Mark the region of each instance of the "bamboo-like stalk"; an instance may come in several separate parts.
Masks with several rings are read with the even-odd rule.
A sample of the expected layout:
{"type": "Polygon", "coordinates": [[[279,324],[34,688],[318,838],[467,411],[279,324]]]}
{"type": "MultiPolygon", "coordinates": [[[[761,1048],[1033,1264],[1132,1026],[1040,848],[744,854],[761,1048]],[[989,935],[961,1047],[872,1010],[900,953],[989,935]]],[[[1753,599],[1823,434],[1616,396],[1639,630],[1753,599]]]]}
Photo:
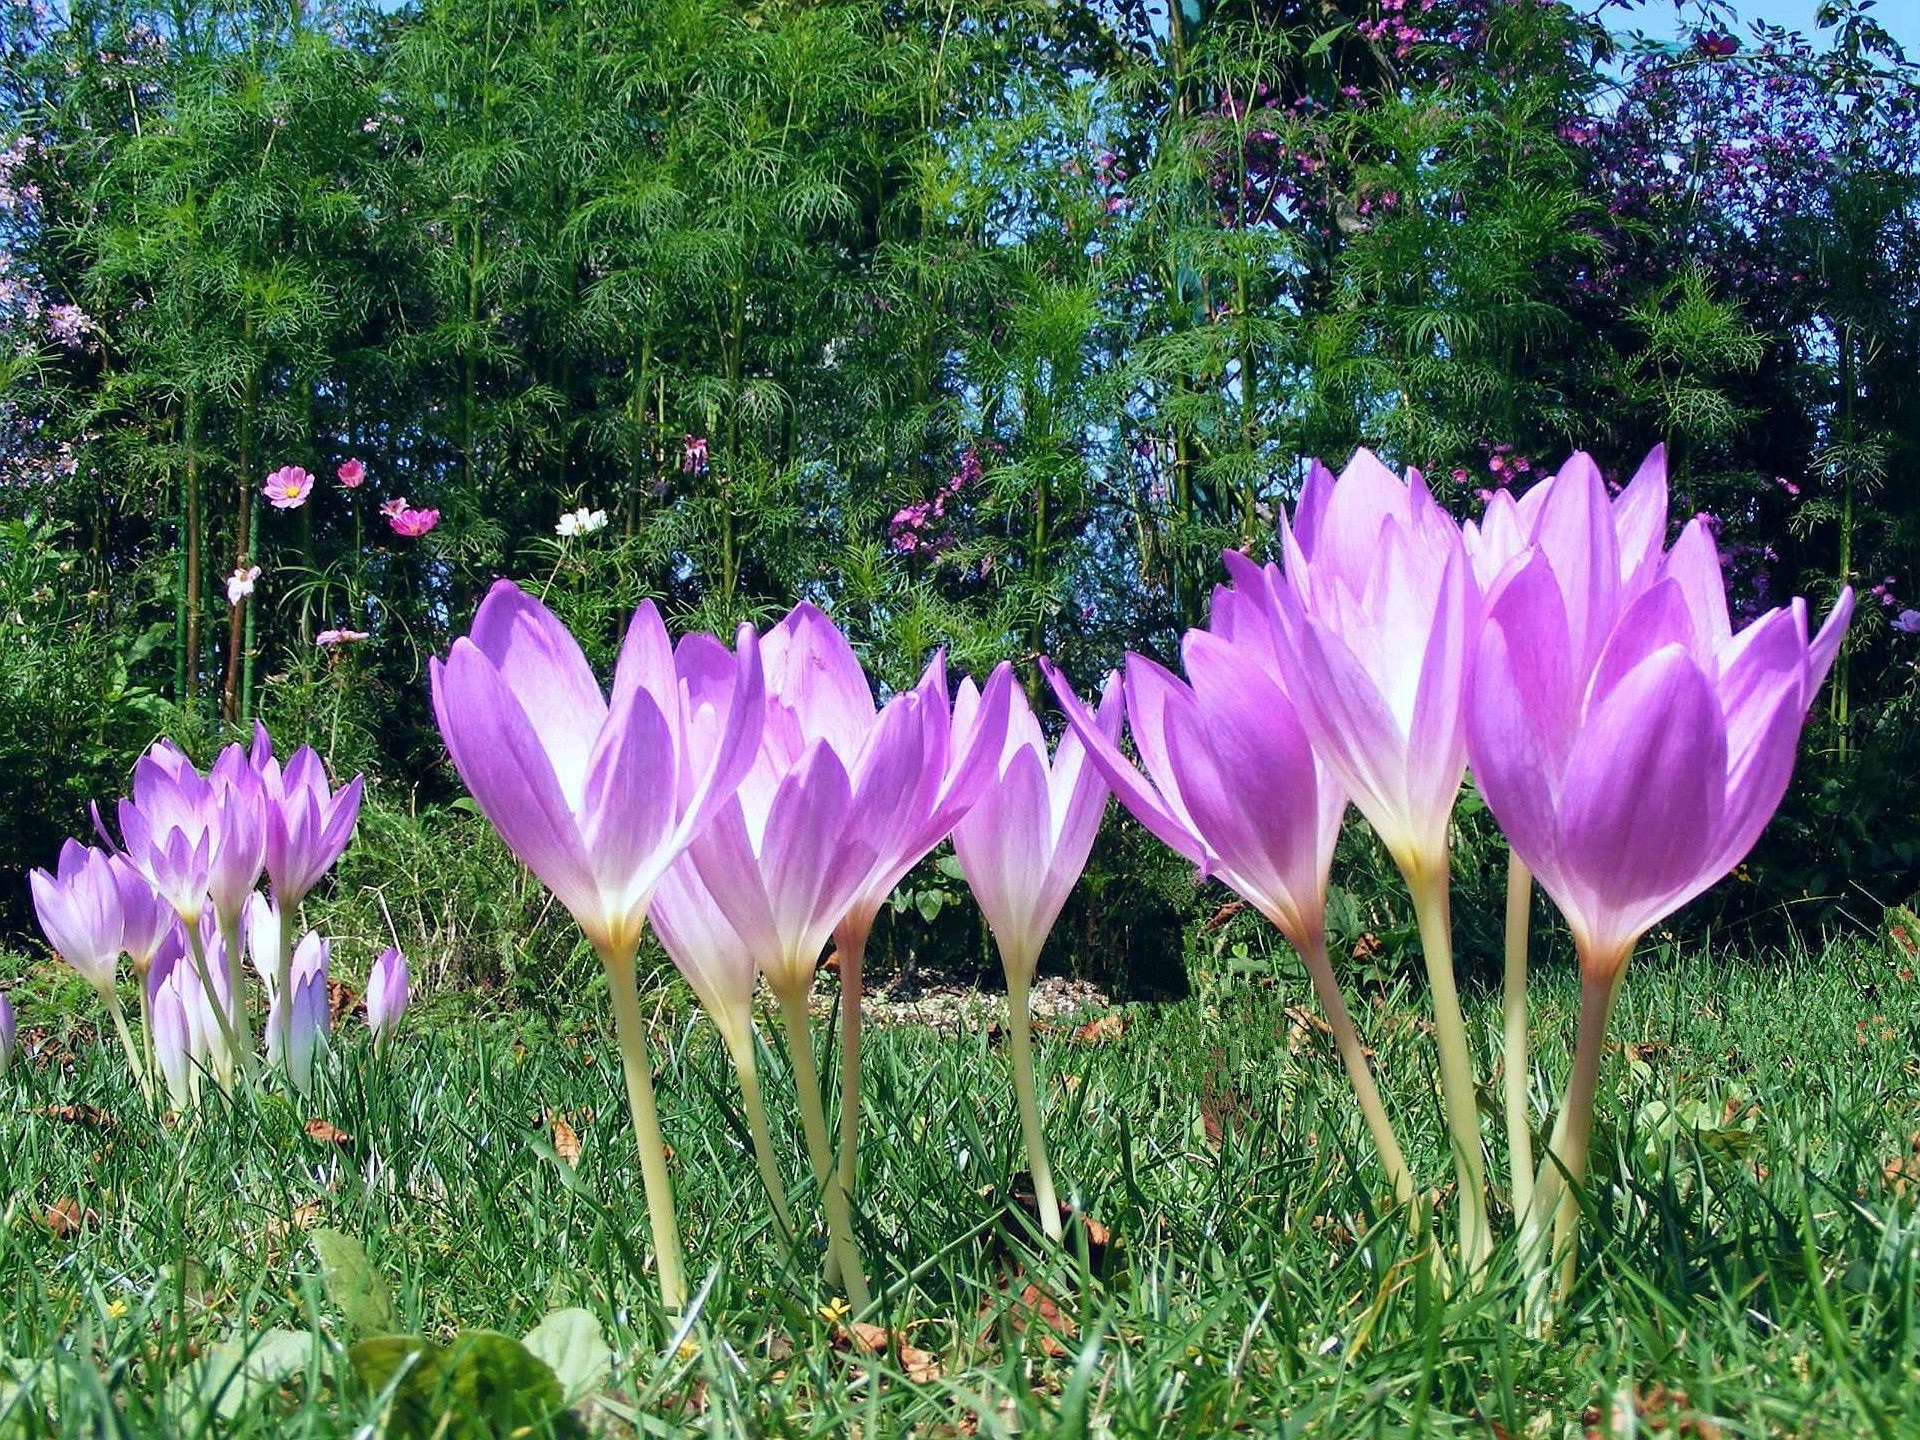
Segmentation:
{"type": "Polygon", "coordinates": [[[1434,1005],[1435,1039],[1439,1054],[1442,1096],[1458,1181],[1461,1256],[1465,1273],[1471,1277],[1483,1269],[1492,1249],[1470,1043],[1459,999],[1452,957],[1449,878],[1445,863],[1435,866],[1407,865],[1403,869],[1415,910],[1434,1005]]]}
{"type": "Polygon", "coordinates": [[[803,1131],[826,1214],[829,1249],[854,1312],[865,1311],[872,1301],[852,1228],[849,1197],[840,1181],[826,1120],[818,1072],[814,1059],[805,988],[775,991],[786,1029],[803,1131]]]}
{"type": "Polygon", "coordinates": [[[683,1256],[666,1157],[651,1078],[651,1060],[638,999],[634,944],[617,950],[601,949],[600,957],[607,972],[629,1106],[634,1125],[650,1227],[655,1251],[663,1309],[677,1321],[686,1305],[683,1256]]]}
{"type": "Polygon", "coordinates": [[[1529,1053],[1527,983],[1532,876],[1518,854],[1510,854],[1505,920],[1505,959],[1503,981],[1503,1053],[1505,1121],[1507,1130],[1511,1200],[1516,1223],[1524,1223],[1531,1209],[1533,1194],[1532,1130],[1529,1109],[1529,1053]]]}

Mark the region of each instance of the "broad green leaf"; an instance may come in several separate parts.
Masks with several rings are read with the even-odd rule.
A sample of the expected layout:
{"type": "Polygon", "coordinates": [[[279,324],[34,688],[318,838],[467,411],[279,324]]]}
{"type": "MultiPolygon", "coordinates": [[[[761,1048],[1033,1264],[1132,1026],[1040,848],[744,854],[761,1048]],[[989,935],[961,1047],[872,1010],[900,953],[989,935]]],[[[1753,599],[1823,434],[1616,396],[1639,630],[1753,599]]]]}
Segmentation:
{"type": "Polygon", "coordinates": [[[231,1421],[246,1407],[306,1368],[313,1353],[314,1338],[311,1332],[276,1328],[256,1333],[239,1332],[216,1344],[199,1360],[182,1372],[170,1386],[177,1407],[210,1410],[231,1421]]]}
{"type": "Polygon", "coordinates": [[[382,1336],[353,1345],[348,1357],[360,1381],[372,1392],[391,1391],[383,1433],[390,1440],[499,1440],[524,1434],[582,1435],[580,1424],[565,1410],[561,1385],[553,1370],[515,1338],[489,1330],[463,1331],[446,1348],[416,1336],[382,1336]]]}
{"type": "Polygon", "coordinates": [[[599,1323],[589,1311],[575,1307],[550,1312],[527,1336],[524,1343],[528,1351],[551,1368],[568,1400],[577,1400],[603,1385],[612,1368],[614,1356],[599,1323]]]}
{"type": "Polygon", "coordinates": [[[390,1291],[370,1260],[361,1241],[336,1230],[321,1227],[313,1231],[309,1240],[322,1268],[322,1280],[330,1300],[340,1312],[350,1334],[359,1337],[384,1334],[395,1329],[396,1319],[390,1291]]]}

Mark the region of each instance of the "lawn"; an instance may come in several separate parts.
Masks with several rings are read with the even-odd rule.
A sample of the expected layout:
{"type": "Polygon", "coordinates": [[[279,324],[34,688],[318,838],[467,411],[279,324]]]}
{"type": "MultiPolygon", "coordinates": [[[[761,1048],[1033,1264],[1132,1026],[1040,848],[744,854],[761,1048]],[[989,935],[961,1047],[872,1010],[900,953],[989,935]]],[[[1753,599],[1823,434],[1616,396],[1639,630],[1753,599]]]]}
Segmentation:
{"type": "MultiPolygon", "coordinates": [[[[654,997],[657,1079],[697,1305],[679,1332],[655,1308],[633,1142],[598,986],[567,997],[551,1018],[502,1012],[484,996],[436,995],[379,1057],[348,1021],[313,1104],[296,1108],[267,1085],[185,1120],[147,1118],[118,1055],[81,1026],[34,1035],[0,1089],[6,1227],[0,1241],[0,1434],[350,1436],[379,1416],[345,1359],[368,1290],[322,1274],[329,1231],[362,1240],[395,1311],[359,1322],[447,1341],[461,1328],[526,1334],[557,1308],[584,1307],[603,1330],[616,1364],[574,1411],[596,1433],[755,1435],[1628,1435],[1916,1434],[1920,1368],[1920,982],[1876,944],[1852,942],[1794,957],[1654,953],[1635,962],[1611,1034],[1580,1283],[1552,1334],[1529,1333],[1502,1253],[1484,1286],[1440,1294],[1402,1217],[1380,1211],[1384,1184],[1302,978],[1195,960],[1191,997],[1062,1019],[1041,1041],[1047,1126],[1061,1182],[1096,1220],[1051,1251],[1011,1191],[1023,1157],[998,1029],[873,1028],[860,1224],[881,1311],[864,1327],[834,1308],[811,1233],[795,1263],[770,1228],[722,1047],[677,986],[654,997]],[[280,1384],[233,1381],[234,1336],[279,1355],[280,1384]]],[[[1418,993],[1355,1005],[1384,1076],[1431,1073],[1418,993]]],[[[1564,1075],[1577,988],[1563,966],[1547,964],[1533,984],[1540,1098],[1564,1075]]],[[[1437,1096],[1401,1089],[1387,1097],[1422,1177],[1448,1176],[1437,1096]]],[[[1492,1073],[1498,995],[1469,994],[1483,1081],[1492,1073]]],[[[26,1031],[60,982],[49,963],[14,981],[26,1031]]],[[[765,1062],[776,1132],[794,1113],[784,1062],[765,1062]]],[[[794,1143],[787,1180],[810,1214],[794,1143]]]]}

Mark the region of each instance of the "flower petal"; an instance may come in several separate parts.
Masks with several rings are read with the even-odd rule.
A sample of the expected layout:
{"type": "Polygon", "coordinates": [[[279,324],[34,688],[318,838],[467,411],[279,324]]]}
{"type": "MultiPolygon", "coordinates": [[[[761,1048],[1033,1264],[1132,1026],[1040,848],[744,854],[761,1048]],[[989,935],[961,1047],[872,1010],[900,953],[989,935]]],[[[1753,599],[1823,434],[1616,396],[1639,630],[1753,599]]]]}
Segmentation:
{"type": "Polygon", "coordinates": [[[586,778],[589,757],[607,713],[607,704],[579,646],[565,626],[546,607],[508,581],[496,581],[476,614],[468,640],[490,663],[539,740],[568,805],[577,809],[586,778]]]}

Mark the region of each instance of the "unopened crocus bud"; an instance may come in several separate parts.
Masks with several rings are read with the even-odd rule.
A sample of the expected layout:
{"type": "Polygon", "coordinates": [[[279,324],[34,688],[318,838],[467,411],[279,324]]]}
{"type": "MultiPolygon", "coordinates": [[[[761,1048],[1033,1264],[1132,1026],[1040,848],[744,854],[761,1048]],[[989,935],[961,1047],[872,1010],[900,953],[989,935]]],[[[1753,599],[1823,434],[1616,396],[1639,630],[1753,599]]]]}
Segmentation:
{"type": "Polygon", "coordinates": [[[388,947],[375,962],[370,972],[365,998],[368,1024],[377,1045],[384,1045],[396,1030],[410,1000],[410,976],[406,959],[398,947],[388,947]]]}
{"type": "Polygon", "coordinates": [[[16,1043],[16,1017],[10,1000],[4,992],[0,992],[0,1076],[4,1075],[10,1067],[16,1043]]]}
{"type": "Polygon", "coordinates": [[[153,1039],[156,1061],[164,1079],[170,1104],[177,1110],[184,1110],[192,1103],[195,1074],[197,1029],[189,1020],[189,1006],[198,1001],[199,983],[189,967],[178,967],[155,991],[152,1002],[153,1039]],[[190,985],[195,994],[193,1001],[183,997],[183,990],[190,985]]]}
{"type": "Polygon", "coordinates": [[[328,989],[329,943],[316,932],[308,932],[294,949],[288,988],[275,995],[271,1006],[267,1042],[269,1062],[283,1065],[291,1084],[302,1096],[311,1092],[314,1060],[322,1046],[330,1017],[328,989]],[[284,1028],[278,1017],[284,1012],[284,1028]]]}

